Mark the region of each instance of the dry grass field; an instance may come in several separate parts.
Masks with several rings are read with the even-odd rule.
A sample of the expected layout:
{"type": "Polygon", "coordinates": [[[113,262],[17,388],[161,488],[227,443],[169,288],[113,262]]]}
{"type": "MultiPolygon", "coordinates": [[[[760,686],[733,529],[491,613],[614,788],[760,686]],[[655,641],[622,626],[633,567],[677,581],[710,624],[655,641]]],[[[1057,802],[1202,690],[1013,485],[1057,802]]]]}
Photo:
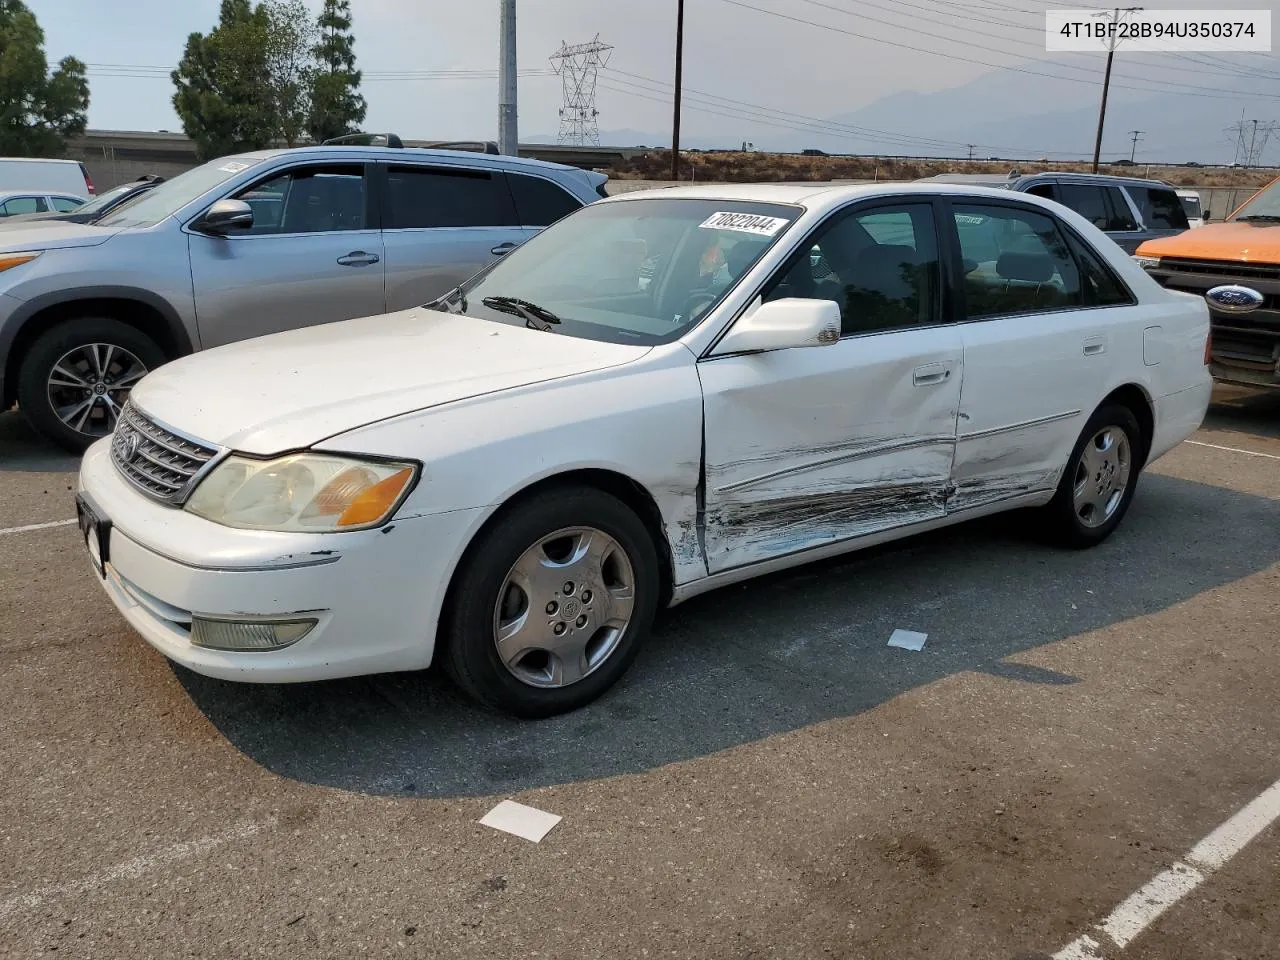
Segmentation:
{"type": "MultiPolygon", "coordinates": [[[[689,152],[682,155],[681,178],[699,181],[730,182],[862,180],[910,180],[945,173],[1006,174],[1015,169],[1029,173],[1048,169],[1065,172],[1090,172],[1090,163],[1023,161],[906,160],[887,158],[820,156],[727,151],[723,152],[689,152]]],[[[1179,186],[1239,188],[1263,186],[1277,176],[1277,169],[1242,169],[1149,165],[1140,162],[1134,165],[1103,165],[1098,172],[1154,178],[1179,186]]],[[[670,150],[654,150],[608,171],[612,178],[658,180],[668,177],[670,169],[670,150]]]]}

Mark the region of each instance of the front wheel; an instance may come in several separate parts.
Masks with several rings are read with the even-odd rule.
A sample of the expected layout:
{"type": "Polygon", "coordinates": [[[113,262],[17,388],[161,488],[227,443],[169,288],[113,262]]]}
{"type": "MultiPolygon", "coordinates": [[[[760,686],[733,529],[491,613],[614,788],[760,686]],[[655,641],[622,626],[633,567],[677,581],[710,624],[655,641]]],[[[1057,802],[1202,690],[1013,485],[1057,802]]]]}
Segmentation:
{"type": "Polygon", "coordinates": [[[1080,548],[1092,546],[1105,540],[1119,525],[1131,502],[1140,471],[1143,446],[1141,429],[1132,411],[1122,404],[1106,404],[1094,412],[1074,447],[1054,498],[1044,509],[1051,534],[1064,545],[1080,548]]]}
{"type": "Polygon", "coordinates": [[[444,624],[442,657],[447,671],[466,692],[490,707],[526,718],[546,717],[585,706],[612,686],[635,658],[653,622],[660,586],[657,552],[645,526],[627,505],[599,489],[559,489],[537,493],[514,507],[481,535],[465,557],[455,582],[444,624]]]}
{"type": "Polygon", "coordinates": [[[108,317],[83,317],[63,321],[36,338],[19,366],[18,385],[19,410],[37,432],[70,452],[81,453],[96,440],[111,433],[133,387],[150,371],[166,360],[160,346],[135,328],[108,317]]]}

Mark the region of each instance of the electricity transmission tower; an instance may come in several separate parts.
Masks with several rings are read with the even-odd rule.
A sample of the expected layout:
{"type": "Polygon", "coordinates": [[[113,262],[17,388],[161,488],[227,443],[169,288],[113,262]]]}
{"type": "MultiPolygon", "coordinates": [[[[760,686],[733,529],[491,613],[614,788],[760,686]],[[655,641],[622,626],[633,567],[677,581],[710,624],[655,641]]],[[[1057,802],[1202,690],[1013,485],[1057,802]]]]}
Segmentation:
{"type": "Polygon", "coordinates": [[[1280,132],[1280,124],[1273,122],[1261,122],[1257,119],[1247,120],[1243,118],[1239,121],[1233,124],[1224,131],[1236,147],[1234,162],[1246,167],[1251,167],[1260,165],[1266,146],[1271,137],[1280,132]]]}
{"type": "Polygon", "coordinates": [[[612,46],[601,42],[598,34],[590,42],[572,45],[563,42],[560,48],[550,59],[553,71],[562,78],[562,105],[559,111],[560,123],[558,142],[562,144],[587,145],[599,145],[598,112],[596,108],[596,91],[598,72],[608,61],[612,46]]]}

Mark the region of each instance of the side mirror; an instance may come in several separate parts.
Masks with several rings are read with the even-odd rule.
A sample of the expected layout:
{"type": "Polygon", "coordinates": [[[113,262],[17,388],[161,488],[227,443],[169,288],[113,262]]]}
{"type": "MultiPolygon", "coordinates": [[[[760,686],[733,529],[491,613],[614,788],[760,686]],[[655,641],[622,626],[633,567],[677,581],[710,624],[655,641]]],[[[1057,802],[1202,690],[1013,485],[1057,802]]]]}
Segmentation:
{"type": "Polygon", "coordinates": [[[715,348],[714,355],[780,350],[798,347],[828,346],[839,341],[841,329],[841,313],[839,305],[835,301],[792,298],[788,298],[760,304],[752,311],[742,316],[715,348]]]}
{"type": "Polygon", "coordinates": [[[193,228],[203,232],[220,235],[236,230],[252,228],[254,221],[254,214],[252,208],[247,202],[236,199],[222,199],[217,201],[193,224],[193,228]]]}

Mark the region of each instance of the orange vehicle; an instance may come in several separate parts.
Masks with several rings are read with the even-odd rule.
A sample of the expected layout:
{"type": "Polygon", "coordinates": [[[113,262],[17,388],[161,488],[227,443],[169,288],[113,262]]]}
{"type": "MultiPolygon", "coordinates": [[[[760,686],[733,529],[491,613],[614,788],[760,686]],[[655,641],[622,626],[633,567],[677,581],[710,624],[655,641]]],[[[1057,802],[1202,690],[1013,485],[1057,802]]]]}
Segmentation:
{"type": "Polygon", "coordinates": [[[1280,388],[1280,178],[1256,193],[1224,220],[1175,235],[1148,241],[1139,246],[1134,256],[1158,282],[1167,288],[1206,297],[1210,305],[1212,325],[1210,352],[1210,370],[1217,380],[1280,388]]]}

